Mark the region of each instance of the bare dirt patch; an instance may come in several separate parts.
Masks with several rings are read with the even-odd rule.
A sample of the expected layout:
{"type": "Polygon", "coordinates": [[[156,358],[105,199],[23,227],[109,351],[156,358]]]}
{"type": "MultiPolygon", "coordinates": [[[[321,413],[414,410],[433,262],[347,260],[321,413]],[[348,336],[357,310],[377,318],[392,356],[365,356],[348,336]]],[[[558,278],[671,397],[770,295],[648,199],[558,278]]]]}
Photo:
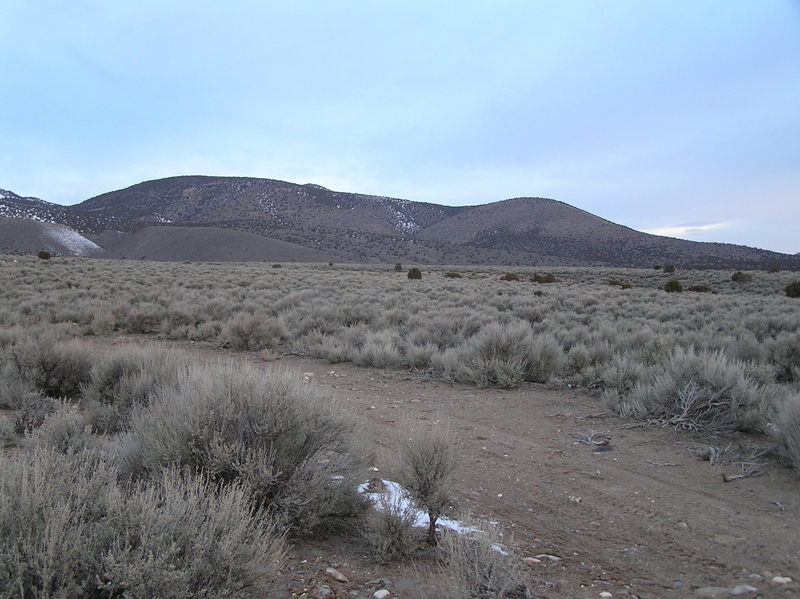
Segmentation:
{"type": "MultiPolygon", "coordinates": [[[[505,389],[453,385],[410,372],[377,370],[289,355],[276,363],[297,370],[350,413],[360,416],[376,467],[383,469],[398,448],[401,431],[438,422],[452,434],[463,459],[456,490],[458,506],[501,522],[530,563],[531,589],[536,597],[598,597],[600,592],[641,597],[691,597],[697,588],[748,585],[758,588],[760,597],[800,597],[800,482],[793,471],[767,461],[758,467],[759,476],[736,478],[750,467],[741,462],[764,438],[740,437],[732,441],[729,453],[740,461],[699,459],[711,447],[727,449],[730,440],[703,439],[612,417],[594,397],[578,390],[551,390],[541,386],[505,389]],[[774,576],[790,577],[792,582],[780,585],[771,583],[774,576]]],[[[380,587],[380,579],[390,580],[395,597],[419,597],[419,569],[400,565],[384,567],[371,562],[362,540],[353,538],[298,543],[290,550],[291,561],[281,581],[283,597],[298,596],[326,583],[339,597],[380,587]],[[325,567],[336,566],[351,582],[337,583],[324,574],[325,567]]],[[[167,343],[199,360],[235,359],[264,363],[257,354],[227,353],[209,344],[167,343]]],[[[143,341],[130,338],[102,339],[87,340],[100,354],[117,344],[143,341]]]]}

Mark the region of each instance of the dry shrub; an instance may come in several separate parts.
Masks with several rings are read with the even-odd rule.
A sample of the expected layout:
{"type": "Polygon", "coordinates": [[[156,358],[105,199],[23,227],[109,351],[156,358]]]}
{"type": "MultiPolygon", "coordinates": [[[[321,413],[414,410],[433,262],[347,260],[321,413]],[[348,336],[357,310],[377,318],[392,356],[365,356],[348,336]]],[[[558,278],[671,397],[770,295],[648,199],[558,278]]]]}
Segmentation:
{"type": "Polygon", "coordinates": [[[152,304],[144,304],[134,307],[129,310],[125,318],[125,326],[130,333],[137,334],[145,334],[158,332],[163,317],[162,310],[159,306],[152,304]]]}
{"type": "Polygon", "coordinates": [[[48,414],[41,425],[29,437],[31,442],[58,453],[71,454],[82,452],[98,446],[98,437],[93,434],[93,429],[88,419],[76,406],[62,403],[56,405],[52,411],[48,414]]]}
{"type": "Polygon", "coordinates": [[[450,271],[452,272],[447,272],[445,275],[446,278],[462,278],[462,276],[460,272],[450,271]]]}
{"type": "Polygon", "coordinates": [[[501,276],[499,280],[508,281],[520,281],[520,277],[517,273],[509,272],[501,276]]]}
{"type": "Polygon", "coordinates": [[[792,298],[796,298],[800,297],[800,280],[794,281],[786,286],[785,289],[786,296],[792,298]]]}
{"type": "Polygon", "coordinates": [[[407,274],[407,278],[413,280],[418,280],[422,278],[422,274],[421,270],[417,267],[412,267],[408,272],[407,274]]]}
{"type": "Polygon", "coordinates": [[[401,342],[397,334],[389,330],[384,330],[367,334],[361,347],[355,348],[349,352],[349,359],[357,365],[381,368],[395,368],[403,365],[403,357],[399,349],[401,342]]]}
{"type": "Polygon", "coordinates": [[[663,291],[670,293],[682,293],[684,289],[682,283],[677,280],[670,280],[665,283],[663,287],[663,291]]]}
{"type": "Polygon", "coordinates": [[[742,271],[738,271],[732,275],[731,280],[738,283],[747,283],[752,282],[753,278],[752,274],[746,273],[740,272],[742,271]]]}
{"type": "Polygon", "coordinates": [[[778,381],[788,383],[800,380],[800,332],[789,333],[787,332],[782,332],[766,345],[772,362],[778,369],[778,381]]]}
{"type": "Polygon", "coordinates": [[[23,338],[8,348],[5,365],[1,377],[8,383],[25,386],[50,398],[76,398],[81,394],[83,386],[89,381],[92,364],[91,356],[85,348],[77,344],[56,342],[53,337],[45,334],[39,337],[23,338]]]}
{"type": "Polygon", "coordinates": [[[278,346],[288,339],[289,333],[282,321],[271,317],[261,310],[254,313],[241,312],[235,315],[224,327],[222,331],[222,336],[235,350],[244,351],[259,351],[264,348],[278,346]]]}
{"type": "Polygon", "coordinates": [[[269,578],[282,564],[282,542],[273,524],[262,515],[252,513],[247,493],[238,485],[217,491],[197,477],[181,477],[169,471],[149,485],[126,489],[117,485],[117,471],[101,453],[88,452],[66,455],[39,448],[13,457],[1,456],[3,476],[0,482],[0,596],[53,597],[68,599],[90,597],[127,597],[131,598],[221,596],[239,598],[263,596],[269,578]]]}
{"type": "Polygon", "coordinates": [[[214,366],[194,365],[180,376],[177,386],[160,389],[147,406],[134,410],[127,434],[119,440],[118,451],[124,473],[139,478],[159,477],[162,470],[176,467],[209,477],[212,482],[222,485],[241,483],[250,491],[255,505],[264,508],[290,526],[295,533],[313,534],[340,525],[345,519],[364,514],[364,499],[354,491],[364,473],[355,440],[355,424],[329,401],[324,400],[296,375],[286,371],[265,371],[249,366],[226,365],[214,366]]]}
{"type": "Polygon", "coordinates": [[[464,598],[484,599],[521,598],[531,597],[526,581],[524,565],[519,555],[514,553],[502,529],[497,525],[487,521],[476,521],[468,517],[461,518],[466,532],[445,531],[440,546],[442,569],[441,574],[449,588],[440,590],[439,596],[449,599],[464,598]]]}
{"type": "Polygon", "coordinates": [[[545,334],[535,335],[530,324],[521,320],[511,324],[490,323],[459,346],[435,355],[432,360],[433,366],[443,370],[446,377],[451,380],[474,383],[481,387],[496,385],[503,387],[514,387],[523,381],[546,382],[566,365],[566,358],[562,347],[552,335],[545,334]]]}
{"type": "Polygon", "coordinates": [[[418,536],[415,531],[416,515],[416,510],[410,503],[394,503],[384,498],[378,506],[368,512],[364,529],[362,533],[371,547],[373,559],[382,564],[397,560],[405,560],[412,555],[418,544],[418,536]]]}
{"type": "Polygon", "coordinates": [[[553,273],[549,273],[542,275],[537,273],[532,276],[532,281],[541,284],[545,284],[552,283],[556,282],[556,278],[553,273]]]}
{"type": "Polygon", "coordinates": [[[112,335],[116,329],[117,319],[113,312],[108,310],[96,309],[92,311],[92,315],[89,325],[89,329],[93,335],[112,335]]]}
{"type": "Polygon", "coordinates": [[[402,447],[397,475],[401,484],[420,508],[425,510],[429,518],[428,541],[431,546],[437,545],[436,522],[450,502],[454,482],[453,478],[459,464],[458,456],[452,442],[440,431],[436,430],[419,435],[404,442],[402,447]]]}
{"type": "Polygon", "coordinates": [[[711,434],[725,434],[733,430],[756,430],[765,424],[767,407],[777,399],[777,388],[760,385],[748,376],[744,364],[729,359],[720,351],[697,351],[693,349],[675,348],[663,368],[654,369],[650,382],[637,385],[629,395],[623,399],[621,409],[624,414],[641,418],[669,421],[688,404],[693,411],[704,405],[703,432],[711,434]]]}
{"type": "Polygon", "coordinates": [[[156,347],[127,349],[108,357],[93,366],[91,373],[91,381],[86,387],[84,395],[84,406],[92,424],[97,431],[103,433],[111,433],[118,432],[124,428],[133,408],[138,405],[146,405],[150,397],[163,387],[176,384],[178,375],[184,365],[181,359],[165,350],[156,347]]]}
{"type": "Polygon", "coordinates": [[[779,406],[776,414],[773,432],[778,444],[780,453],[796,470],[800,471],[800,395],[796,394],[785,399],[779,406]]]}

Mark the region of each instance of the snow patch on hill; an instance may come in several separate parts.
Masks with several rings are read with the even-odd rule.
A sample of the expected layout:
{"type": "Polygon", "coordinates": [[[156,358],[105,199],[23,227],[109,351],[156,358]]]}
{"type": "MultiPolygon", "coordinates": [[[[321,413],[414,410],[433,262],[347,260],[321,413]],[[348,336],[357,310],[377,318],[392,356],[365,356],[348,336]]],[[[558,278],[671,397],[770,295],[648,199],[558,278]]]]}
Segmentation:
{"type": "Polygon", "coordinates": [[[56,224],[49,224],[43,232],[54,241],[62,245],[67,250],[79,256],[83,256],[103,251],[100,246],[86,238],[76,231],[65,226],[56,224]]]}

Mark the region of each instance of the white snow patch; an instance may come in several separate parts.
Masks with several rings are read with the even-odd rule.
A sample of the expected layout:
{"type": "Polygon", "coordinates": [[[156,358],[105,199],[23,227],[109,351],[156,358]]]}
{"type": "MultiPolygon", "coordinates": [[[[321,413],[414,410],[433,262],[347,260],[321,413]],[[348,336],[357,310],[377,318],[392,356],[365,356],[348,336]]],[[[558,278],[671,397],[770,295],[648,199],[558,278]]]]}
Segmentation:
{"type": "Polygon", "coordinates": [[[88,254],[92,252],[102,251],[101,247],[72,229],[63,225],[51,224],[45,229],[44,233],[56,242],[61,244],[70,251],[80,256],[88,254]]]}
{"type": "MultiPolygon", "coordinates": [[[[408,492],[398,483],[387,480],[381,480],[386,490],[379,492],[369,492],[369,483],[364,483],[357,488],[358,492],[366,495],[375,509],[381,511],[386,505],[401,512],[412,509],[415,516],[414,526],[422,528],[429,526],[429,518],[426,512],[416,507],[408,492]]],[[[442,516],[437,519],[437,524],[458,533],[466,533],[481,532],[480,529],[465,525],[455,520],[442,516]]]]}

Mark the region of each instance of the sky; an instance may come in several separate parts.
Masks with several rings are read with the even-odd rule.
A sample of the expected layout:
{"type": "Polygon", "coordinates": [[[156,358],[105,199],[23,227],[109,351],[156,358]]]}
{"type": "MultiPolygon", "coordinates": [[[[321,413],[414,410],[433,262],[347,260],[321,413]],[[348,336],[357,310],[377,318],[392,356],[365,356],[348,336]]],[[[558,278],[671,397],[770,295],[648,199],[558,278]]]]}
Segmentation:
{"type": "Polygon", "coordinates": [[[537,0],[206,1],[202,0],[0,0],[0,188],[66,205],[147,180],[187,174],[248,176],[318,184],[333,189],[451,205],[476,205],[522,196],[553,198],[634,229],[688,239],[741,244],[788,253],[800,252],[800,0],[541,1],[537,0]]]}

